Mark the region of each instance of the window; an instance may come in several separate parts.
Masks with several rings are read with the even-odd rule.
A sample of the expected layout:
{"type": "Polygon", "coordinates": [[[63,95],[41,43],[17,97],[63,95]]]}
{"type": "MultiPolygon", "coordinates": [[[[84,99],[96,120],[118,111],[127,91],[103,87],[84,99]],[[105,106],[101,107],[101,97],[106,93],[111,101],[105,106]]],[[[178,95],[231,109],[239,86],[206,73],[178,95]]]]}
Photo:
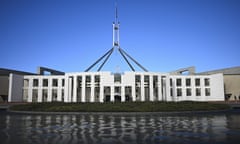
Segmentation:
{"type": "Polygon", "coordinates": [[[53,89],[52,92],[52,101],[57,101],[57,95],[58,97],[57,93],[57,89],[53,89]]]}
{"type": "Polygon", "coordinates": [[[176,84],[177,86],[181,86],[182,84],[182,83],[181,79],[177,79],[176,84]]]}
{"type": "Polygon", "coordinates": [[[43,86],[46,87],[48,86],[48,79],[43,79],[43,86]]]}
{"type": "Polygon", "coordinates": [[[170,88],[170,96],[173,96],[173,88],[170,88]]]}
{"type": "Polygon", "coordinates": [[[29,85],[29,79],[24,79],[24,87],[28,87],[29,85]]]}
{"type": "Polygon", "coordinates": [[[170,86],[172,86],[172,79],[170,77],[170,86]]]}
{"type": "Polygon", "coordinates": [[[58,85],[58,79],[53,79],[52,82],[52,86],[53,86],[57,87],[58,85]]]}
{"type": "Polygon", "coordinates": [[[201,89],[200,88],[196,88],[196,96],[201,96],[201,89]]]}
{"type": "Polygon", "coordinates": [[[121,87],[115,87],[115,93],[121,93],[121,87]]]}
{"type": "Polygon", "coordinates": [[[186,86],[191,86],[191,80],[192,79],[188,78],[186,80],[186,86]]]}
{"type": "Polygon", "coordinates": [[[66,86],[65,85],[65,79],[62,79],[62,87],[66,86]]]}
{"type": "Polygon", "coordinates": [[[100,76],[99,75],[95,75],[95,82],[98,82],[96,83],[100,82],[100,76]]]}
{"type": "Polygon", "coordinates": [[[91,82],[91,76],[86,76],[86,82],[91,82]]]}
{"type": "Polygon", "coordinates": [[[182,89],[181,88],[177,88],[177,96],[182,96],[182,89]]]}
{"type": "Polygon", "coordinates": [[[200,86],[200,78],[196,78],[195,81],[195,86],[200,86]]]}
{"type": "Polygon", "coordinates": [[[205,78],[204,81],[205,86],[210,86],[210,79],[209,78],[205,78]]]}
{"type": "Polygon", "coordinates": [[[186,94],[187,96],[191,96],[192,95],[192,91],[191,88],[187,88],[186,90],[186,94]]]}
{"type": "Polygon", "coordinates": [[[33,86],[36,87],[37,87],[39,82],[38,83],[38,79],[33,79],[33,86]]]}
{"type": "Polygon", "coordinates": [[[114,75],[114,82],[117,83],[121,83],[121,74],[117,73],[115,74],[114,75]]]}
{"type": "Polygon", "coordinates": [[[206,88],[205,91],[205,96],[210,96],[210,88],[206,88]]]}

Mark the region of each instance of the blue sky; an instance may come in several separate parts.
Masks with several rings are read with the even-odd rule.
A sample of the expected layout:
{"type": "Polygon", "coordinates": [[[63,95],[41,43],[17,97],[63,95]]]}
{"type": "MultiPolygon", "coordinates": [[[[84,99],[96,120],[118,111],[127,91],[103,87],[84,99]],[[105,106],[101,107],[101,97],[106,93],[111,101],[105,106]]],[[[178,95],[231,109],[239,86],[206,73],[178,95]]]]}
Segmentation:
{"type": "MultiPolygon", "coordinates": [[[[118,0],[118,12],[120,23],[120,43],[121,47],[145,67],[150,71],[167,72],[181,68],[195,65],[198,72],[235,66],[240,66],[240,0],[118,0]]],[[[88,67],[112,47],[112,23],[114,19],[114,0],[0,0],[0,67],[35,72],[37,66],[43,66],[52,68],[67,72],[72,72],[83,71],[88,67]]],[[[107,71],[130,71],[130,69],[117,51],[115,51],[110,58],[102,70],[107,71]]],[[[96,66],[93,71],[97,70],[96,66]]]]}

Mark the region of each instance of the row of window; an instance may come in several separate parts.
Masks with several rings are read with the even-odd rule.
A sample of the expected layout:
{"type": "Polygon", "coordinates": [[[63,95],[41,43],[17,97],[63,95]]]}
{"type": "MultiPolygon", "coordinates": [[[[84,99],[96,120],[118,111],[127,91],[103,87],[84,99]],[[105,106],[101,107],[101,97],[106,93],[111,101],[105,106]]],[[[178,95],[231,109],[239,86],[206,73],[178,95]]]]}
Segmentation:
{"type": "MultiPolygon", "coordinates": [[[[183,80],[185,79],[177,78],[176,81],[176,86],[182,86],[183,84],[183,80]]],[[[201,84],[201,79],[199,78],[195,78],[193,82],[194,82],[195,86],[200,86],[201,84]]],[[[191,78],[186,78],[185,81],[185,85],[187,86],[191,86],[192,84],[191,78]]],[[[204,81],[204,86],[210,86],[210,79],[209,78],[205,78],[204,81]]],[[[173,81],[174,80],[170,79],[170,86],[173,86],[173,81]]]]}
{"type": "MultiPolygon", "coordinates": [[[[52,79],[52,85],[53,87],[57,87],[60,86],[59,83],[58,79],[52,79]]],[[[43,79],[42,84],[43,87],[48,87],[49,85],[49,79],[43,79]]],[[[33,87],[37,87],[40,86],[39,83],[39,79],[33,79],[33,87]]],[[[28,87],[29,85],[29,79],[24,79],[24,87],[28,87]]],[[[64,79],[60,79],[62,80],[61,86],[64,87],[65,85],[65,80],[64,79]]]]}
{"type": "MultiPolygon", "coordinates": [[[[181,88],[177,88],[176,91],[176,96],[183,96],[183,89],[181,88]]],[[[192,93],[192,89],[190,88],[186,88],[186,96],[193,96],[192,93]]],[[[197,96],[201,96],[202,95],[201,90],[201,88],[196,88],[195,91],[195,95],[197,96]]],[[[205,96],[210,96],[211,95],[210,88],[205,88],[205,96]]],[[[171,88],[170,91],[170,95],[173,96],[173,88],[171,88]]]]}

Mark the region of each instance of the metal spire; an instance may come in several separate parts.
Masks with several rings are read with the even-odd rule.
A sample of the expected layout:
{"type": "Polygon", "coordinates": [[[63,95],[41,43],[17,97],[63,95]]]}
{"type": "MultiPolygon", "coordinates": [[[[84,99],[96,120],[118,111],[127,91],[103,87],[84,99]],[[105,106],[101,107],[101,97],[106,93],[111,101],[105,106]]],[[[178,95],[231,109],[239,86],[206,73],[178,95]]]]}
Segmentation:
{"type": "Polygon", "coordinates": [[[119,38],[119,32],[120,22],[118,20],[118,12],[117,1],[115,1],[115,21],[113,23],[113,47],[118,47],[119,48],[120,47],[119,38]]]}
{"type": "Polygon", "coordinates": [[[101,61],[103,60],[102,64],[100,66],[97,70],[97,71],[101,71],[102,68],[107,61],[111,55],[113,53],[114,49],[118,49],[118,51],[127,63],[129,67],[130,67],[132,71],[136,71],[135,70],[133,66],[130,62],[129,59],[142,69],[143,71],[147,72],[147,69],[146,69],[139,63],[128,54],[121,48],[120,49],[119,35],[119,31],[120,23],[118,19],[118,12],[117,1],[115,1],[115,19],[113,23],[113,47],[108,51],[94,63],[88,68],[84,71],[87,72],[91,69],[97,64],[101,61]]]}

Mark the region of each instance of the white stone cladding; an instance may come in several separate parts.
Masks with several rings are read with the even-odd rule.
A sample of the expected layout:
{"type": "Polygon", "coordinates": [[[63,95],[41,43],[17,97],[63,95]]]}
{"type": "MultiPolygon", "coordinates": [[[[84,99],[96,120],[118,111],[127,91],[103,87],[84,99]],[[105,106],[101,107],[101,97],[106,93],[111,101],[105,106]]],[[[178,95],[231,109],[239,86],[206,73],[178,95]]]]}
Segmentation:
{"type": "MultiPolygon", "coordinates": [[[[144,101],[224,101],[224,91],[223,76],[222,74],[206,75],[172,75],[168,73],[148,72],[126,72],[122,73],[100,72],[77,72],[73,73],[67,73],[64,75],[31,75],[23,76],[22,81],[22,93],[16,97],[14,95],[14,89],[10,87],[9,101],[14,103],[14,99],[21,100],[27,102],[51,102],[55,101],[64,102],[109,102],[144,101]]],[[[19,83],[20,78],[16,79],[13,76],[10,80],[11,85],[15,83],[19,83]]]]}

